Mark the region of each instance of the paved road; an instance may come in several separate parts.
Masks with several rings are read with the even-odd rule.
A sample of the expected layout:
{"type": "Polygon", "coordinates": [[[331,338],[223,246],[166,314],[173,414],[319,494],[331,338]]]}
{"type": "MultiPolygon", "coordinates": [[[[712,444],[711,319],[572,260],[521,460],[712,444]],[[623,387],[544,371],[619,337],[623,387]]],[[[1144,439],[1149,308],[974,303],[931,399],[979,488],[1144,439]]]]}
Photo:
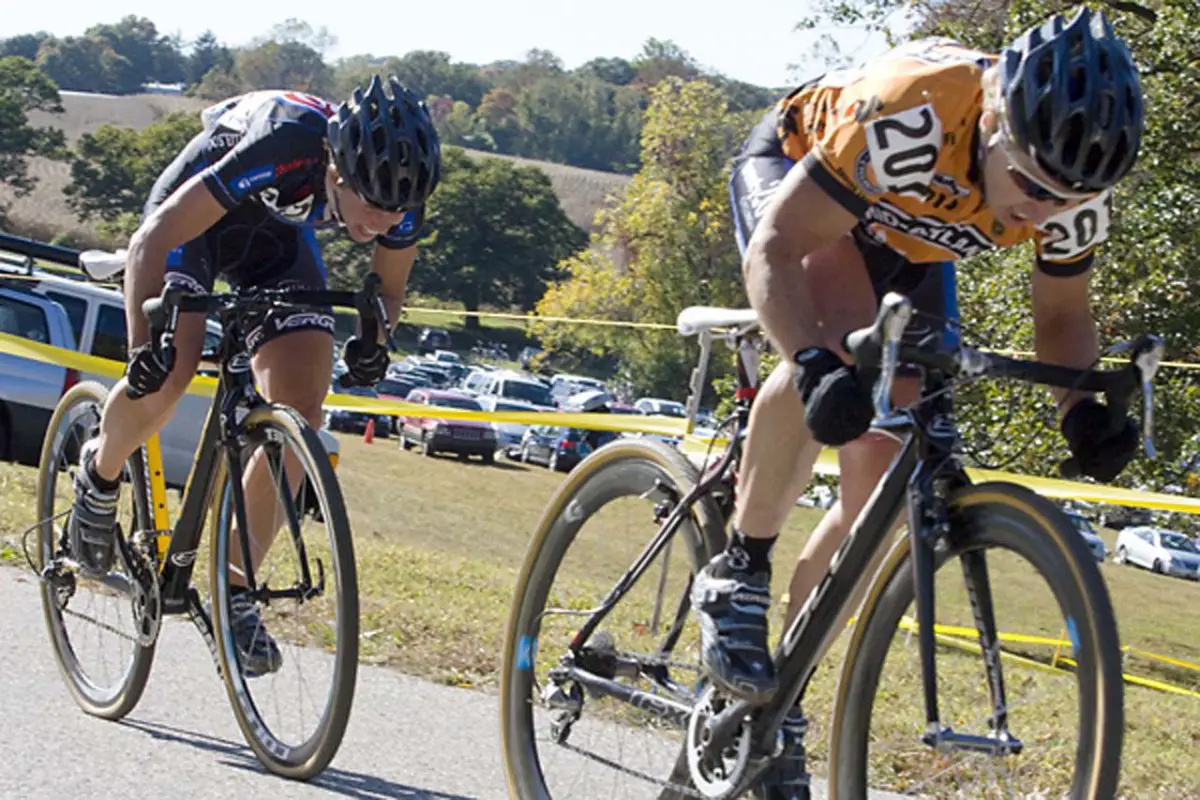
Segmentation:
{"type": "MultiPolygon", "coordinates": [[[[47,640],[35,578],[24,570],[0,564],[0,691],[3,697],[0,736],[0,796],[20,798],[157,798],[176,795],[198,798],[264,794],[281,797],[431,798],[435,800],[506,798],[499,748],[497,699],[491,694],[431,684],[385,668],[360,667],[357,692],[346,737],[332,765],[310,784],[290,782],[266,773],[244,743],[205,644],[185,617],[166,621],[148,686],[138,706],[121,723],[102,721],[79,712],[63,683],[47,640]]],[[[575,769],[580,764],[561,763],[571,776],[569,797],[611,800],[615,787],[575,769]]],[[[644,741],[638,751],[661,750],[664,743],[644,741]]]]}
{"type": "Polygon", "coordinates": [[[121,723],[101,721],[83,714],[73,702],[59,674],[46,635],[35,579],[25,571],[0,565],[0,691],[3,695],[0,767],[0,796],[17,798],[108,797],[128,798],[265,796],[296,797],[505,798],[497,725],[497,700],[488,694],[430,684],[386,669],[365,667],[359,670],[358,688],[347,735],[332,765],[310,785],[287,781],[265,773],[244,743],[207,649],[191,624],[181,617],[165,624],[148,687],[138,707],[121,723]]]}

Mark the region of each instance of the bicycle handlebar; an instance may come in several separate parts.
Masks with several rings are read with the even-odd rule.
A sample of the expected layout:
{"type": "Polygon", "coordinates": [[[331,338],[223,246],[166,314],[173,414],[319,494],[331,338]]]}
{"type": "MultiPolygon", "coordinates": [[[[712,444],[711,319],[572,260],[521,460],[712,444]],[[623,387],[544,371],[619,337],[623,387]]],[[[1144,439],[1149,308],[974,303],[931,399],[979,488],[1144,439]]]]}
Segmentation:
{"type": "MultiPolygon", "coordinates": [[[[1075,390],[1103,393],[1109,406],[1121,417],[1128,414],[1132,396],[1140,388],[1143,394],[1142,435],[1147,456],[1156,458],[1153,442],[1153,378],[1163,355],[1164,345],[1160,337],[1145,335],[1122,348],[1131,351],[1129,364],[1119,369],[1100,370],[1075,368],[1007,357],[960,346],[954,351],[937,350],[921,345],[915,346],[902,343],[901,336],[913,313],[911,301],[897,293],[889,292],[882,300],[875,322],[870,326],[850,332],[843,338],[843,346],[853,357],[860,376],[872,385],[876,414],[881,417],[890,414],[890,397],[897,367],[904,363],[939,371],[950,378],[992,376],[1075,390]]],[[[1060,472],[1067,478],[1078,477],[1081,468],[1073,456],[1060,463],[1060,472]]]]}
{"type": "MultiPolygon", "coordinates": [[[[372,271],[364,279],[362,289],[356,292],[308,289],[261,289],[247,293],[202,294],[166,286],[160,295],[142,302],[142,310],[150,325],[150,341],[169,366],[173,366],[175,351],[173,341],[180,313],[209,313],[234,309],[243,310],[269,309],[286,305],[327,306],[354,308],[360,317],[362,338],[367,341],[377,341],[382,328],[387,346],[394,352],[397,348],[391,333],[390,324],[381,294],[382,278],[372,271]]],[[[139,399],[143,394],[127,386],[126,393],[131,399],[139,399]]]]}

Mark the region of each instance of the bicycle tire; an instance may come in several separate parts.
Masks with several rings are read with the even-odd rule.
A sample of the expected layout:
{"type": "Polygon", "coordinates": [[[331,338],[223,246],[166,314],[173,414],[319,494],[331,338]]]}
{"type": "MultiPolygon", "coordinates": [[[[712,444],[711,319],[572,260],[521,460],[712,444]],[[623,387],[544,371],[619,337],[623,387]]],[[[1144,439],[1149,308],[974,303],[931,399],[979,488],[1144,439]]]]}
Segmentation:
{"type": "Polygon", "coordinates": [[[331,531],[332,567],[325,580],[334,580],[338,590],[336,602],[337,642],[331,688],[320,722],[310,737],[294,747],[283,744],[271,731],[254,702],[239,663],[226,610],[229,590],[227,562],[231,541],[229,502],[231,491],[242,492],[241,485],[234,489],[227,478],[222,480],[214,502],[210,579],[214,636],[221,674],[236,720],[252,750],[269,771],[291,779],[308,780],[321,772],[337,753],[347,727],[357,680],[359,617],[357,579],[351,533],[342,493],[328,456],[316,432],[292,408],[276,404],[251,411],[244,423],[248,448],[268,437],[285,439],[299,457],[322,519],[331,531]]]}
{"type": "MultiPolygon", "coordinates": [[[[1055,504],[1023,487],[998,481],[966,487],[949,500],[954,545],[939,553],[938,568],[966,550],[981,547],[1005,548],[1034,566],[1051,589],[1065,618],[1075,619],[1078,638],[1075,673],[1079,682],[1079,739],[1076,749],[1076,766],[1070,796],[1074,798],[1116,797],[1123,735],[1123,687],[1117,626],[1106,585],[1086,544],[1055,504]]],[[[868,591],[846,653],[831,719],[830,752],[830,798],[867,797],[869,724],[883,666],[901,617],[914,598],[914,583],[908,536],[896,542],[868,591]]]]}
{"type": "MultiPolygon", "coordinates": [[[[133,709],[141,699],[148,680],[156,644],[145,646],[134,641],[131,662],[120,684],[109,687],[99,686],[85,674],[71,643],[49,583],[41,580],[40,589],[44,617],[55,658],[65,682],[75,702],[88,714],[110,720],[120,720],[133,709]]],[[[60,428],[74,423],[74,415],[84,412],[86,406],[95,406],[97,419],[107,399],[108,390],[96,381],[83,381],[70,388],[59,401],[48,424],[39,462],[35,493],[39,523],[38,530],[37,567],[43,569],[56,548],[54,524],[55,483],[67,477],[68,473],[58,468],[60,452],[66,441],[60,428]]],[[[149,490],[141,449],[135,451],[127,463],[131,484],[123,490],[132,496],[135,525],[145,530],[152,527],[149,503],[149,490]]],[[[78,456],[77,450],[66,463],[72,463],[78,456]]]]}
{"type": "MultiPolygon", "coordinates": [[[[697,468],[676,450],[656,440],[634,439],[615,441],[589,455],[564,479],[546,506],[531,539],[518,578],[505,635],[500,686],[501,734],[505,770],[510,796],[530,800],[550,797],[538,757],[533,715],[534,671],[527,653],[537,635],[536,620],[545,603],[564,555],[585,521],[609,500],[628,495],[619,493],[639,479],[635,471],[648,469],[670,482],[682,498],[699,479],[697,468]]],[[[724,522],[709,496],[703,495],[695,501],[691,524],[682,523],[677,533],[687,541],[693,574],[725,546],[724,522]]]]}

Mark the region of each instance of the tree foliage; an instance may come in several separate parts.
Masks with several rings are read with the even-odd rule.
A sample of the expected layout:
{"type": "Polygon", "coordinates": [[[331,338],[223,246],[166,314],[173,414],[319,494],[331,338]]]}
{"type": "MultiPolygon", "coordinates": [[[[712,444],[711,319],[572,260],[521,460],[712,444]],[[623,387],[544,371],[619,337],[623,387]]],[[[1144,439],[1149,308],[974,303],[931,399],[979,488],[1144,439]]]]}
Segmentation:
{"type": "Polygon", "coordinates": [[[0,182],[19,195],[24,195],[33,189],[35,182],[28,172],[28,157],[32,155],[58,156],[66,145],[61,129],[29,125],[28,112],[36,110],[51,112],[62,112],[57,86],[29,59],[22,56],[0,57],[0,182]]]}
{"type": "MultiPolygon", "coordinates": [[[[726,168],[738,141],[747,132],[743,118],[728,112],[722,95],[711,83],[670,77],[654,87],[641,136],[641,168],[631,181],[619,205],[604,213],[592,248],[565,261],[565,278],[551,286],[537,306],[538,315],[672,324],[679,311],[691,304],[743,303],[738,256],[728,211],[726,168]]],[[[632,390],[681,399],[686,394],[688,378],[698,353],[694,340],[683,340],[674,332],[538,323],[534,327],[548,350],[578,357],[583,353],[620,359],[620,380],[632,390]]]]}
{"type": "Polygon", "coordinates": [[[122,220],[122,225],[115,229],[130,233],[130,218],[134,226],[154,183],[161,173],[202,128],[198,115],[187,112],[176,112],[166,116],[140,131],[106,124],[92,133],[83,135],[77,142],[71,168],[72,181],[65,191],[68,204],[81,220],[97,219],[112,223],[122,220]]]}
{"type": "Polygon", "coordinates": [[[43,33],[27,33],[0,40],[0,55],[22,55],[36,60],[62,89],[107,93],[138,93],[147,82],[184,83],[187,94],[215,101],[253,89],[288,88],[315,93],[338,103],[375,74],[392,75],[435,108],[444,143],[601,170],[633,173],[639,168],[640,132],[651,89],[666,78],[707,78],[719,91],[730,111],[761,112],[782,93],[777,89],[756,86],[704,70],[692,56],[671,40],[649,38],[633,57],[600,57],[569,71],[553,50],[533,48],[522,59],[479,64],[457,61],[443,51],[415,50],[400,54],[359,54],[331,63],[324,56],[337,40],[328,30],[291,17],[239,48],[229,48],[207,30],[189,45],[159,33],[150,19],[129,15],[114,23],[93,24],[83,36],[59,38],[43,33]]]}

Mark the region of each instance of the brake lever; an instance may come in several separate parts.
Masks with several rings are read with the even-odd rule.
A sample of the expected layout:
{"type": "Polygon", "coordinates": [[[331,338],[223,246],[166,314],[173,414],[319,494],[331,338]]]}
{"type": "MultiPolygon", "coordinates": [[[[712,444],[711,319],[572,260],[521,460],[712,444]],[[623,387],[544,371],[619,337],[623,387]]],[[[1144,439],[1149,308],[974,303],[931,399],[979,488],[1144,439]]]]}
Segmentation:
{"type": "Polygon", "coordinates": [[[1150,459],[1156,458],[1156,450],[1153,443],[1154,426],[1153,407],[1153,379],[1161,362],[1165,347],[1163,340],[1158,336],[1148,335],[1138,341],[1134,348],[1135,353],[1133,361],[1139,372],[1143,398],[1142,430],[1144,450],[1150,459]]]}
{"type": "Polygon", "coordinates": [[[891,414],[891,394],[898,364],[898,351],[901,338],[912,316],[913,308],[911,301],[906,297],[897,293],[887,293],[881,304],[881,328],[883,336],[881,347],[880,373],[874,385],[873,398],[877,418],[882,418],[891,414]]]}
{"type": "Polygon", "coordinates": [[[369,272],[364,279],[359,306],[359,313],[363,316],[373,316],[376,324],[382,327],[386,344],[390,351],[394,352],[398,349],[391,332],[391,327],[381,293],[382,279],[377,273],[369,272]]]}

